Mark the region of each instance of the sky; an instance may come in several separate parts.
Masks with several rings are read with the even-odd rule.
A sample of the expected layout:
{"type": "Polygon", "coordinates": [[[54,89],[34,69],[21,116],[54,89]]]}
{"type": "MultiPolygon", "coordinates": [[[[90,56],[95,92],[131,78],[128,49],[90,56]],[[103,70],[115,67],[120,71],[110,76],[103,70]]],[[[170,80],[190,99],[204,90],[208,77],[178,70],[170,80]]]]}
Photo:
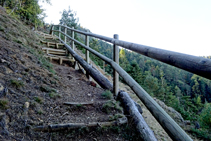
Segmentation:
{"type": "Polygon", "coordinates": [[[114,34],[118,34],[120,40],[131,42],[154,47],[178,52],[198,56],[207,56],[211,55],[211,0],[51,0],[52,5],[41,3],[43,9],[46,9],[45,13],[49,16],[45,20],[45,22],[50,23],[59,24],[59,19],[61,19],[61,13],[64,9],[68,10],[69,5],[74,12],[75,10],[81,26],[88,29],[93,33],[98,34],[112,38],[114,34]]]}

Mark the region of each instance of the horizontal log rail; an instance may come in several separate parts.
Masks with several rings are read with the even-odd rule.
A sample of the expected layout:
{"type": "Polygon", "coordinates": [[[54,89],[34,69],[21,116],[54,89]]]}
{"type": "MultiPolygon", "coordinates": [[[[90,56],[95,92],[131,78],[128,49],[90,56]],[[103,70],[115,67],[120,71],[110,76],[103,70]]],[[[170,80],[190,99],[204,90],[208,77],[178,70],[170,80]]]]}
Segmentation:
{"type": "MultiPolygon", "coordinates": [[[[66,26],[61,25],[59,25],[68,29],[84,35],[94,37],[108,42],[122,47],[127,49],[138,53],[143,55],[157,60],[168,64],[179,68],[187,71],[201,76],[206,78],[211,79],[211,59],[207,59],[202,57],[199,57],[181,53],[156,48],[139,44],[128,42],[103,36],[101,35],[94,34],[89,32],[85,32],[74,29],[71,28],[66,26]]],[[[54,30],[52,31],[57,31],[55,30],[54,30]]]]}
{"type": "MultiPolygon", "coordinates": [[[[85,48],[86,49],[90,52],[97,56],[112,66],[114,70],[118,72],[118,73],[125,81],[136,94],[152,114],[168,134],[173,140],[182,141],[193,141],[178,124],[159,106],[154,100],[136,81],[125,71],[115,62],[107,57],[90,48],[90,47],[83,44],[78,41],[70,36],[60,30],[54,30],[52,25],[52,27],[50,33],[53,34],[53,32],[58,32],[62,34],[66,37],[85,48]]],[[[194,57],[194,61],[202,61],[203,63],[197,62],[199,63],[194,63],[200,65],[205,64],[209,64],[210,60],[198,57],[188,55],[184,54],[176,53],[177,56],[173,56],[165,57],[168,53],[168,55],[174,53],[174,52],[169,51],[163,52],[161,52],[166,50],[156,49],[157,51],[153,51],[154,48],[141,45],[127,42],[111,38],[106,37],[99,35],[87,32],[83,32],[78,30],[67,27],[68,26],[59,25],[78,33],[84,34],[85,36],[89,36],[101,39],[120,46],[142,54],[140,50],[146,51],[146,53],[142,53],[145,55],[152,58],[154,57],[163,62],[169,58],[171,60],[166,62],[175,62],[173,63],[180,67],[181,61],[185,62],[189,62],[186,66],[190,66],[186,68],[191,68],[190,62],[188,61],[184,61],[184,60],[188,60],[194,57]],[[188,59],[182,58],[178,58],[182,55],[184,55],[189,57],[188,59]],[[180,61],[179,62],[172,60],[175,58],[180,61]],[[158,57],[163,55],[164,59],[159,59],[163,57],[158,57]]],[[[67,47],[68,51],[71,51],[68,46],[64,41],[60,39],[61,42],[67,47]]],[[[211,67],[207,67],[207,69],[201,69],[203,70],[210,70],[205,72],[211,72],[211,67]]],[[[198,65],[195,70],[199,71],[200,69],[197,69],[198,65]]]]}

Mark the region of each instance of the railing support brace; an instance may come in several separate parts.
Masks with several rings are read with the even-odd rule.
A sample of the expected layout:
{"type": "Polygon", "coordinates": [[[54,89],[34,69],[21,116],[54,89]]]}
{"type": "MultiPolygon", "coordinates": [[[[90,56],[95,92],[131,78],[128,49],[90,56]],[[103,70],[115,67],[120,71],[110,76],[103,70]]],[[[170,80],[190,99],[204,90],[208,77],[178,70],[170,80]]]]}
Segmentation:
{"type": "MultiPolygon", "coordinates": [[[[114,75],[113,80],[113,87],[114,91],[113,89],[114,92],[114,96],[117,97],[118,96],[119,86],[119,75],[115,69],[113,69],[113,77],[114,75]]],[[[119,46],[118,46],[114,44],[113,47],[113,59],[118,65],[119,63],[119,46]]],[[[118,34],[114,34],[114,39],[119,39],[119,35],[118,34]]]]}

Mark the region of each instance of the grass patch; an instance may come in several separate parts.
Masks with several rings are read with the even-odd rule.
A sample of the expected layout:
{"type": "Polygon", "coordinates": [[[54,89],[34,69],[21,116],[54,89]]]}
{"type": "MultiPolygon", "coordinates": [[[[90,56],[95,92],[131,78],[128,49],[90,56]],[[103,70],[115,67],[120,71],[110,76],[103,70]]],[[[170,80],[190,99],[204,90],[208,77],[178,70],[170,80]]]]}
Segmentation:
{"type": "Polygon", "coordinates": [[[56,93],[58,92],[54,89],[47,86],[42,85],[41,87],[40,85],[40,90],[43,92],[51,92],[56,93]]]}
{"type": "Polygon", "coordinates": [[[6,99],[1,99],[0,102],[0,109],[7,109],[8,107],[9,101],[6,99]]]}
{"type": "Polygon", "coordinates": [[[118,110],[116,111],[122,112],[123,111],[122,107],[119,106],[119,102],[117,101],[111,100],[109,101],[104,104],[103,103],[102,110],[108,114],[109,113],[113,110],[118,110]]]}
{"type": "Polygon", "coordinates": [[[109,117],[109,121],[117,120],[118,119],[124,117],[124,115],[120,114],[116,114],[114,115],[109,117]]]}
{"type": "Polygon", "coordinates": [[[56,99],[57,98],[61,98],[61,95],[54,92],[50,92],[49,95],[50,98],[56,99]]]}
{"type": "Polygon", "coordinates": [[[1,25],[0,27],[0,31],[3,31],[4,33],[4,29],[1,25]]]}
{"type": "Polygon", "coordinates": [[[17,88],[24,86],[24,83],[20,80],[12,80],[14,79],[10,80],[10,83],[17,88]]]}
{"type": "Polygon", "coordinates": [[[37,112],[39,115],[43,114],[43,111],[42,110],[38,110],[37,112]]]}
{"type": "Polygon", "coordinates": [[[108,90],[107,90],[101,94],[102,97],[106,99],[112,99],[113,98],[113,94],[108,90]]]}
{"type": "Polygon", "coordinates": [[[36,102],[41,104],[43,101],[41,97],[36,96],[35,98],[34,96],[34,99],[36,102]]]}

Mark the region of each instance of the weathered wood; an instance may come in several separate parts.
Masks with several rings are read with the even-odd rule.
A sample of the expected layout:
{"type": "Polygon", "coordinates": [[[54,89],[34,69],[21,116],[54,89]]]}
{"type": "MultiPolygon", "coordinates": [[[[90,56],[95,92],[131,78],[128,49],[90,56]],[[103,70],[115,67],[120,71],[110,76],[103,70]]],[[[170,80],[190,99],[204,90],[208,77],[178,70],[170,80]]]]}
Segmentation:
{"type": "Polygon", "coordinates": [[[54,25],[52,25],[50,32],[51,35],[53,35],[54,25]]]}
{"type": "MultiPolygon", "coordinates": [[[[74,42],[75,41],[71,40],[71,46],[74,52],[75,44],[74,46],[74,42]]],[[[75,31],[71,30],[72,33],[71,36],[74,40],[74,32],[75,31]]],[[[74,27],[71,28],[74,29],[74,27]]]]}
{"type": "MultiPolygon", "coordinates": [[[[117,70],[113,69],[113,85],[114,91],[113,89],[114,93],[114,96],[117,97],[118,96],[119,86],[119,74],[115,71],[117,70]]],[[[119,47],[118,46],[114,44],[113,47],[113,59],[118,65],[119,63],[119,47]]],[[[119,37],[116,33],[114,36],[114,39],[119,39],[119,37]]]]}
{"type": "MultiPolygon", "coordinates": [[[[61,33],[59,32],[59,40],[61,37],[61,33]]],[[[61,30],[61,26],[59,26],[59,31],[62,31],[61,30]]]]}
{"type": "Polygon", "coordinates": [[[107,89],[111,91],[113,91],[113,87],[110,81],[103,75],[98,71],[92,68],[91,65],[90,65],[81,57],[76,53],[73,50],[70,46],[64,43],[64,41],[60,39],[60,41],[64,44],[65,44],[65,46],[67,49],[75,59],[77,61],[78,61],[85,70],[86,72],[90,74],[93,79],[95,79],[95,80],[102,88],[107,89]]]}
{"type": "Polygon", "coordinates": [[[95,103],[92,101],[88,101],[90,102],[65,102],[62,104],[67,105],[93,105],[95,103]]]}
{"type": "Polygon", "coordinates": [[[54,52],[60,52],[65,53],[66,51],[61,49],[57,49],[49,48],[44,47],[44,48],[41,49],[44,50],[48,50],[54,52]]]}
{"type": "Polygon", "coordinates": [[[42,52],[46,52],[47,54],[60,55],[66,56],[66,52],[62,53],[64,52],[55,52],[48,50],[42,52]]]}
{"type": "Polygon", "coordinates": [[[122,91],[120,91],[118,95],[118,98],[116,99],[120,100],[120,101],[123,106],[126,113],[127,114],[129,114],[132,119],[134,123],[133,123],[136,127],[137,130],[140,135],[141,138],[145,141],[157,141],[157,140],[154,135],[153,131],[150,129],[142,116],[136,106],[134,102],[126,92],[122,91]]]}
{"type": "MultiPolygon", "coordinates": [[[[78,33],[101,39],[110,43],[112,43],[120,46],[129,50],[131,50],[138,53],[146,56],[160,61],[168,64],[182,69],[199,75],[206,78],[211,79],[211,59],[207,59],[202,57],[199,57],[181,53],[156,48],[139,44],[128,42],[111,38],[100,35],[94,34],[89,32],[85,32],[74,29],[67,27],[69,29],[78,33]]],[[[52,31],[56,31],[58,30],[54,30],[52,31]]]]}
{"type": "Polygon", "coordinates": [[[75,123],[59,124],[55,124],[43,126],[38,126],[32,129],[35,131],[50,132],[54,132],[58,131],[65,130],[77,129],[85,127],[97,127],[101,126],[99,127],[114,126],[118,126],[124,124],[128,123],[127,122],[127,118],[126,117],[120,118],[115,121],[107,122],[100,122],[84,123],[75,123]]]}
{"type": "Polygon", "coordinates": [[[61,57],[63,59],[61,60],[66,61],[75,62],[73,59],[65,57],[66,56],[60,56],[60,57],[54,56],[46,56],[48,55],[44,56],[47,57],[51,59],[52,61],[52,59],[55,60],[60,60],[61,57]]]}
{"type": "MultiPolygon", "coordinates": [[[[65,25],[65,30],[64,28],[65,34],[67,34],[67,27],[65,25]]],[[[66,44],[66,36],[64,37],[64,41],[66,44]]]]}
{"type": "MultiPolygon", "coordinates": [[[[89,60],[89,52],[90,51],[86,50],[86,59],[87,63],[91,62],[89,60]]],[[[89,36],[86,36],[85,39],[85,45],[88,46],[89,46],[89,36]]]]}
{"type": "MultiPolygon", "coordinates": [[[[86,50],[86,55],[85,55],[87,63],[89,64],[90,60],[89,59],[89,52],[90,51],[86,50]]],[[[89,36],[85,36],[85,45],[88,46],[89,46],[89,36]]],[[[88,73],[86,73],[87,78],[90,79],[90,77],[88,73]]]]}
{"type": "MultiPolygon", "coordinates": [[[[136,94],[153,115],[164,129],[173,140],[179,140],[183,141],[184,140],[188,141],[192,141],[192,140],[178,124],[161,108],[154,100],[138,83],[126,72],[117,64],[113,61],[105,56],[92,49],[88,47],[76,40],[67,35],[66,34],[67,37],[80,45],[85,48],[89,50],[89,51],[108,63],[114,68],[130,87],[136,94]]],[[[60,33],[64,34],[63,32],[60,33]]]]}

